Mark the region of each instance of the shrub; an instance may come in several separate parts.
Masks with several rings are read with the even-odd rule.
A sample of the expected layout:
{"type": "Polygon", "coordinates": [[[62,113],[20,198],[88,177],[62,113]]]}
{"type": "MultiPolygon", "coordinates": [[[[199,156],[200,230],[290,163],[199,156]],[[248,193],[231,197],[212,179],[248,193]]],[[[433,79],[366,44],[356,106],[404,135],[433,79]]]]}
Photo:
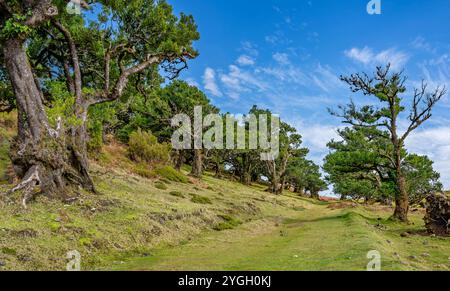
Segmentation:
{"type": "Polygon", "coordinates": [[[156,174],[152,171],[150,170],[146,164],[140,163],[133,168],[134,173],[135,173],[140,176],[146,178],[155,178],[156,176],[156,174]]]}
{"type": "Polygon", "coordinates": [[[168,188],[166,185],[160,182],[156,182],[154,186],[155,186],[155,188],[162,190],[167,190],[168,188]]]}
{"type": "Polygon", "coordinates": [[[167,143],[158,143],[157,138],[149,132],[143,131],[139,129],[130,135],[128,153],[129,156],[133,161],[140,162],[167,164],[170,160],[171,145],[167,143]]]}
{"type": "Polygon", "coordinates": [[[195,194],[190,194],[192,198],[191,197],[191,202],[198,204],[212,204],[211,200],[207,197],[202,196],[195,194]]]}
{"type": "Polygon", "coordinates": [[[159,181],[165,184],[170,185],[171,183],[172,182],[165,178],[160,178],[159,181]]]}
{"type": "Polygon", "coordinates": [[[87,143],[88,152],[92,154],[96,154],[100,153],[103,145],[103,126],[102,122],[97,120],[98,121],[89,121],[88,126],[89,135],[89,139],[87,143]]]}
{"type": "Polygon", "coordinates": [[[162,167],[159,167],[155,169],[155,173],[159,176],[170,181],[184,183],[188,183],[188,181],[189,181],[187,177],[170,166],[166,166],[162,167]]]}
{"type": "Polygon", "coordinates": [[[181,198],[184,198],[184,196],[181,192],[175,191],[173,191],[169,193],[170,195],[181,198]]]}
{"type": "Polygon", "coordinates": [[[219,215],[220,218],[224,220],[224,222],[219,223],[213,227],[214,230],[219,231],[230,229],[232,229],[237,226],[243,223],[239,220],[235,218],[228,215],[219,215]]]}

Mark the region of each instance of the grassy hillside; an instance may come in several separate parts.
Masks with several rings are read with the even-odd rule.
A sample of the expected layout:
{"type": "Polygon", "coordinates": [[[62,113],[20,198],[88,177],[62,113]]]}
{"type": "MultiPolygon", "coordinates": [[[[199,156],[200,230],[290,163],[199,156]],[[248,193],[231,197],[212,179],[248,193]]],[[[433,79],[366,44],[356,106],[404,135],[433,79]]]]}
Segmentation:
{"type": "Polygon", "coordinates": [[[262,187],[246,187],[236,183],[215,179],[208,176],[201,182],[195,181],[186,184],[142,178],[125,172],[113,171],[95,164],[93,170],[98,187],[102,194],[97,196],[87,195],[71,204],[66,204],[41,197],[26,211],[15,205],[3,205],[0,210],[1,219],[0,226],[0,259],[4,270],[18,269],[23,270],[64,270],[66,262],[66,252],[77,249],[82,255],[82,269],[199,270],[363,270],[367,264],[366,253],[371,250],[379,250],[383,257],[383,268],[397,270],[440,270],[449,268],[450,241],[446,239],[421,236],[422,223],[420,214],[413,214],[414,225],[408,226],[393,224],[386,221],[392,209],[358,207],[352,208],[347,205],[322,203],[288,195],[279,197],[267,194],[262,187]],[[404,238],[399,235],[408,230],[413,235],[404,238]]]}
{"type": "MultiPolygon", "coordinates": [[[[238,183],[216,179],[207,174],[201,182],[184,176],[176,177],[169,171],[151,171],[136,166],[125,157],[124,147],[109,145],[97,158],[92,167],[92,173],[101,195],[81,193],[78,200],[64,203],[39,196],[26,211],[16,204],[0,203],[0,270],[64,270],[67,262],[66,253],[75,249],[82,254],[82,270],[122,269],[141,270],[364,270],[368,262],[367,251],[378,250],[382,255],[382,269],[401,270],[446,270],[450,268],[450,239],[423,236],[422,214],[418,212],[411,215],[414,225],[406,226],[386,221],[393,209],[376,206],[366,207],[336,202],[320,202],[297,197],[291,194],[276,196],[267,193],[264,186],[247,187],[238,183]],[[411,233],[405,237],[400,235],[407,231],[411,233]]],[[[3,139],[0,155],[0,173],[5,173],[7,165],[7,139],[3,139]]],[[[0,187],[0,191],[5,191],[9,186],[4,183],[0,187]]]]}
{"type": "Polygon", "coordinates": [[[348,208],[331,210],[327,205],[321,205],[305,202],[306,207],[304,211],[250,222],[225,233],[211,232],[190,243],[172,248],[159,248],[149,257],[127,260],[116,268],[123,270],[322,270],[365,270],[368,262],[367,253],[371,250],[380,251],[383,270],[450,270],[450,239],[421,236],[422,227],[419,215],[413,215],[415,225],[408,227],[391,223],[385,220],[391,213],[385,209],[348,208]],[[401,236],[406,231],[412,233],[405,237],[401,236]]]}

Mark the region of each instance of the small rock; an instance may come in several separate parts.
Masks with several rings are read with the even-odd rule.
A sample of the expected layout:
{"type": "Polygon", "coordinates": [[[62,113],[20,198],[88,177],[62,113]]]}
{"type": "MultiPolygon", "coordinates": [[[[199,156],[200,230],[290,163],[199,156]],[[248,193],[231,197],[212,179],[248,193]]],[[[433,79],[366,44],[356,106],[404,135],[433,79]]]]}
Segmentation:
{"type": "Polygon", "coordinates": [[[422,257],[430,257],[430,254],[426,253],[424,253],[423,252],[422,257]]]}
{"type": "Polygon", "coordinates": [[[408,232],[403,232],[403,234],[402,232],[400,236],[404,238],[411,236],[410,235],[410,233],[408,232]]]}
{"type": "Polygon", "coordinates": [[[6,266],[6,263],[2,261],[0,261],[0,267],[2,267],[6,266]]]}
{"type": "Polygon", "coordinates": [[[408,257],[408,259],[415,260],[417,260],[417,256],[412,255],[408,257]]]}

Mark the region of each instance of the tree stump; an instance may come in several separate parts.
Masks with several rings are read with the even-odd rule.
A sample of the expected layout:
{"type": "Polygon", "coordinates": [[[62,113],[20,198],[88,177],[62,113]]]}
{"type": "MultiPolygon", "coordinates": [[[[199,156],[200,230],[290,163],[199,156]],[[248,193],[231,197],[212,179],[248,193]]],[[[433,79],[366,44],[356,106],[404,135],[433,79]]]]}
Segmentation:
{"type": "Polygon", "coordinates": [[[425,224],[428,231],[430,233],[441,236],[446,236],[450,235],[450,226],[449,222],[450,218],[450,197],[444,194],[432,194],[427,197],[426,208],[426,214],[424,218],[425,224]]]}

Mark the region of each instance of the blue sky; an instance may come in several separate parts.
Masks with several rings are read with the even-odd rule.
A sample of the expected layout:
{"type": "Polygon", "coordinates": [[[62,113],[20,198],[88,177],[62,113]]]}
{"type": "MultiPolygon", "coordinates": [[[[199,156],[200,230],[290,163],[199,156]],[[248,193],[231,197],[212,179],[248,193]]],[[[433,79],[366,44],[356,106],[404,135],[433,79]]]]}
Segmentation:
{"type": "MultiPolygon", "coordinates": [[[[444,84],[450,87],[450,0],[381,0],[382,15],[369,15],[366,10],[367,0],[277,0],[225,0],[169,0],[177,13],[181,11],[194,15],[201,34],[201,40],[195,44],[201,55],[191,62],[189,68],[181,77],[204,90],[217,106],[232,113],[246,113],[253,104],[270,109],[295,126],[304,137],[304,142],[311,150],[310,158],[319,163],[327,153],[326,143],[336,136],[336,129],[341,125],[340,120],[328,115],[327,108],[348,102],[351,95],[347,87],[339,81],[338,76],[362,71],[371,72],[377,64],[391,63],[395,70],[405,70],[410,88],[418,85],[423,78],[433,87],[444,84]]],[[[436,109],[433,118],[407,141],[409,151],[430,156],[435,162],[436,169],[440,171],[446,188],[450,190],[450,99],[446,96],[436,109]]],[[[371,99],[355,97],[355,101],[362,104],[371,99]]],[[[406,94],[406,102],[411,102],[406,94]]],[[[402,127],[408,126],[404,120],[402,127]]]]}

